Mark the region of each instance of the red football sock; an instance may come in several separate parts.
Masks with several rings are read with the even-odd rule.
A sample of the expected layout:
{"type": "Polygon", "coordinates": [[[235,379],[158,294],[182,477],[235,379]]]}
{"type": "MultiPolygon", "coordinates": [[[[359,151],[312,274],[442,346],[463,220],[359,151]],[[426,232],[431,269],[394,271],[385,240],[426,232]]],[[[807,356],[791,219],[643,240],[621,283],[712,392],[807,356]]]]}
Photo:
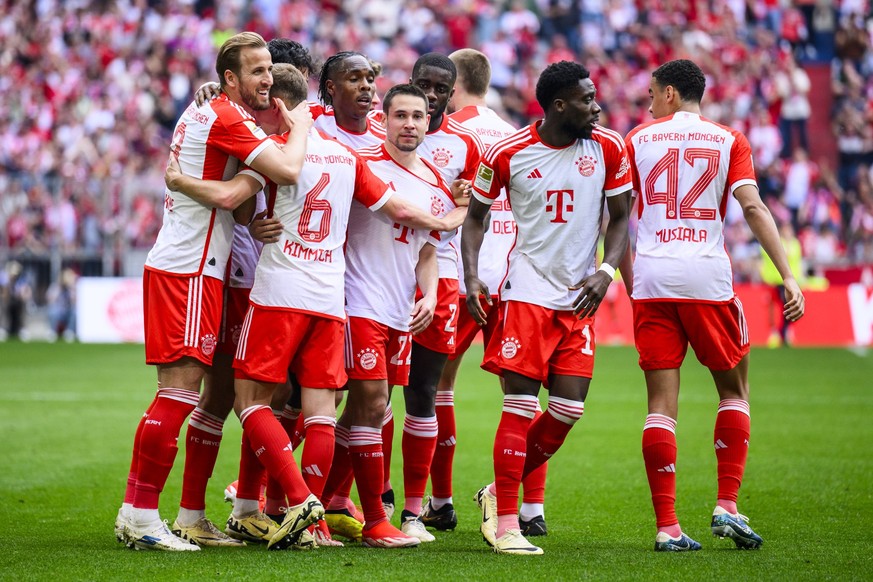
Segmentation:
{"type": "MultiPolygon", "coordinates": [[[[542,465],[522,478],[523,503],[540,504],[544,504],[547,469],[547,463],[543,463],[542,465]]],[[[537,410],[531,426],[536,424],[537,421],[542,414],[541,410],[537,410]]]]}
{"type": "MultiPolygon", "coordinates": [[[[268,476],[264,470],[264,476],[266,479],[264,512],[268,515],[281,515],[288,504],[284,491],[280,482],[273,478],[268,476]]],[[[279,421],[292,443],[292,448],[295,448],[293,435],[299,413],[286,405],[282,412],[273,409],[273,415],[279,421]]]]}
{"type": "Polygon", "coordinates": [[[199,393],[190,390],[162,387],[145,423],[140,438],[139,459],[133,506],[140,509],[157,509],[159,497],[173,464],[178,449],[177,442],[181,427],[187,417],[196,406],[199,399],[199,393]]]}
{"type": "Polygon", "coordinates": [[[332,510],[345,508],[345,500],[350,496],[350,489],[344,490],[345,483],[353,479],[352,465],[348,447],[349,429],[338,424],[335,428],[335,444],[331,468],[322,493],[322,502],[326,508],[332,510]]]}
{"type": "Polygon", "coordinates": [[[141,436],[143,428],[150,412],[154,406],[158,398],[158,393],[156,392],[155,396],[140,420],[137,427],[134,438],[131,463],[128,476],[123,503],[133,504],[137,477],[141,436]]]}
{"type": "Polygon", "coordinates": [[[186,436],[186,453],[180,507],[191,510],[204,510],[207,484],[212,475],[217,458],[222,437],[223,419],[206,412],[198,407],[192,413],[188,423],[188,428],[186,436]]]}
{"type": "Polygon", "coordinates": [[[557,452],[563,443],[568,433],[584,412],[584,402],[550,396],[547,411],[531,424],[527,434],[527,456],[525,460],[523,476],[527,476],[542,465],[557,452]]]}
{"type": "Polygon", "coordinates": [[[292,453],[290,440],[268,406],[256,405],[243,410],[240,414],[240,418],[244,433],[248,433],[252,449],[260,462],[266,468],[269,475],[277,479],[281,484],[290,505],[293,506],[302,503],[310,493],[297,466],[292,453]]]}
{"type": "MultiPolygon", "coordinates": [[[[267,477],[266,471],[257,456],[256,456],[247,432],[243,431],[242,435],[240,465],[237,487],[237,498],[249,500],[259,500],[264,481],[267,477]]],[[[284,492],[279,484],[280,496],[284,497],[284,492]]]]}
{"type": "Polygon", "coordinates": [[[303,424],[305,419],[299,410],[294,409],[290,406],[286,405],[279,418],[280,422],[291,440],[293,449],[296,450],[299,445],[302,441],[304,436],[303,424]]]}
{"type": "Polygon", "coordinates": [[[334,417],[326,416],[311,416],[305,420],[305,431],[307,436],[301,459],[304,480],[312,493],[320,498],[323,492],[326,481],[330,472],[330,468],[334,453],[335,441],[334,426],[336,421],[334,417]]]}
{"type": "Polygon", "coordinates": [[[718,490],[718,496],[719,504],[732,513],[737,513],[736,504],[738,492],[741,485],[747,458],[750,434],[750,411],[748,402],[740,399],[725,399],[719,403],[714,432],[714,443],[717,460],[718,490]]]}
{"type": "Polygon", "coordinates": [[[437,417],[417,417],[407,414],[404,421],[402,440],[402,445],[405,509],[418,515],[421,510],[421,503],[424,496],[432,459],[437,442],[437,417]]]}
{"type": "Polygon", "coordinates": [[[383,493],[392,489],[390,482],[391,462],[393,446],[394,430],[394,421],[393,410],[389,401],[386,410],[382,427],[382,441],[383,463],[384,482],[382,490],[383,493]]]}
{"type": "Polygon", "coordinates": [[[365,527],[370,528],[387,518],[381,500],[382,487],[384,482],[381,434],[381,430],[377,428],[357,426],[352,426],[350,430],[349,445],[349,454],[351,458],[360,499],[365,518],[365,527]]]}
{"type": "MultiPolygon", "coordinates": [[[[532,395],[504,395],[503,410],[496,434],[493,453],[498,516],[516,514],[515,528],[517,526],[517,520],[519,489],[525,462],[527,432],[538,406],[537,397],[532,395]]],[[[498,537],[502,534],[498,525],[498,537]]]]}
{"type": "Polygon", "coordinates": [[[456,426],[453,396],[453,391],[437,391],[436,396],[436,415],[438,426],[437,443],[430,469],[433,496],[439,498],[450,498],[453,494],[452,480],[453,476],[453,461],[456,448],[456,426]]]}
{"type": "Polygon", "coordinates": [[[642,437],[642,450],[656,518],[656,524],[658,528],[662,528],[679,523],[675,511],[675,493],[677,448],[675,434],[676,421],[664,415],[656,414],[649,414],[646,419],[642,437]]]}

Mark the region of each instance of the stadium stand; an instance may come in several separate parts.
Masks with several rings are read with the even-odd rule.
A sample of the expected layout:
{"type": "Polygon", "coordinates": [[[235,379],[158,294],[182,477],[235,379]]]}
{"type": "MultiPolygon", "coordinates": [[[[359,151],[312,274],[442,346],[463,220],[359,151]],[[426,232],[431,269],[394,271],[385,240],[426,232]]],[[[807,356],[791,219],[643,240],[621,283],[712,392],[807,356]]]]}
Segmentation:
{"type": "MultiPolygon", "coordinates": [[[[45,303],[47,289],[67,266],[82,275],[139,275],[144,256],[160,227],[165,153],[174,122],[200,84],[214,78],[215,48],[236,30],[256,30],[266,38],[287,37],[303,43],[320,60],[342,49],[359,49],[384,65],[379,91],[406,80],[417,55],[429,51],[449,52],[469,45],[488,54],[494,70],[493,105],[520,126],[541,114],[533,93],[535,78],[546,64],[563,59],[579,59],[593,72],[606,125],[622,133],[649,117],[647,89],[651,69],[665,60],[688,56],[695,59],[709,76],[704,115],[747,131],[754,143],[762,193],[779,221],[794,221],[808,266],[823,274],[873,262],[873,18],[868,0],[785,2],[728,0],[549,0],[498,2],[482,0],[258,0],[208,1],[82,0],[1,3],[0,10],[0,166],[0,266],[13,259],[22,265],[37,304],[45,303]],[[810,80],[809,153],[783,146],[778,79],[794,59],[810,80]]],[[[728,238],[739,282],[758,280],[757,247],[733,205],[728,212],[728,238]]]]}

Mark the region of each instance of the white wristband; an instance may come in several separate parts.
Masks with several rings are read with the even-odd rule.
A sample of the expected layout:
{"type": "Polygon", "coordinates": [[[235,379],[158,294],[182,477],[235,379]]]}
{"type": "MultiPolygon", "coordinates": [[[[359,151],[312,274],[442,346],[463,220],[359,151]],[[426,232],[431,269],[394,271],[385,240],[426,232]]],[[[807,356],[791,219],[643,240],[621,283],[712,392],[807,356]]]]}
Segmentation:
{"type": "Polygon", "coordinates": [[[607,263],[603,262],[600,266],[598,270],[603,271],[614,281],[616,269],[607,263]]]}

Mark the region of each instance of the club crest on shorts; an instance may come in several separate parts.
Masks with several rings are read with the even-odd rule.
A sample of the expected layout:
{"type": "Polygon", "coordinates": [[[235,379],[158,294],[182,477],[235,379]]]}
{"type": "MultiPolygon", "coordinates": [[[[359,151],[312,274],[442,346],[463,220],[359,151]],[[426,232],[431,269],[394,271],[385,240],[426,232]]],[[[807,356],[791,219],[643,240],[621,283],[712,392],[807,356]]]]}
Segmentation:
{"type": "Polygon", "coordinates": [[[376,366],[378,357],[375,349],[371,348],[365,348],[358,353],[357,356],[359,361],[359,365],[365,370],[372,370],[376,366]]]}
{"type": "Polygon", "coordinates": [[[507,337],[502,340],[501,344],[501,355],[506,359],[511,359],[515,357],[521,347],[520,341],[514,337],[507,337]]]}
{"type": "Polygon", "coordinates": [[[453,156],[449,150],[445,148],[437,148],[432,151],[432,160],[435,165],[441,168],[445,168],[449,163],[453,156]]]}
{"type": "Polygon", "coordinates": [[[214,352],[216,345],[216,339],[214,334],[207,334],[202,336],[200,340],[200,348],[202,353],[206,356],[211,356],[214,352]]]}
{"type": "Polygon", "coordinates": [[[584,155],[578,159],[575,163],[579,172],[582,176],[589,177],[593,175],[596,167],[597,162],[596,158],[588,155],[584,155]]]}
{"type": "Polygon", "coordinates": [[[241,323],[236,325],[231,328],[231,341],[234,346],[238,345],[241,335],[242,327],[241,323]]]}

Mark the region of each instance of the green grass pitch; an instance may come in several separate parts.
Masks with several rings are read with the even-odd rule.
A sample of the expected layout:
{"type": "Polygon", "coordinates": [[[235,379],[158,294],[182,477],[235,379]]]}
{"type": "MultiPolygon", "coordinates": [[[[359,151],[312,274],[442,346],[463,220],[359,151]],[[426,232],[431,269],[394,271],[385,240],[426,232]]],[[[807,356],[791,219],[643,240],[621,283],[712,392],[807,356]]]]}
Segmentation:
{"type": "MultiPolygon", "coordinates": [[[[541,558],[492,555],[480,537],[473,492],[492,479],[491,448],[501,403],[496,378],[477,369],[482,347],[474,347],[465,362],[456,394],[458,425],[454,502],[461,518],[457,531],[437,534],[437,542],[413,550],[387,551],[351,546],[306,552],[273,552],[254,546],[239,550],[205,550],[195,555],[129,551],[113,540],[113,521],[122,497],[134,428],[156,385],[154,370],[142,364],[142,346],[20,344],[0,343],[0,579],[168,579],[177,580],[229,579],[412,580],[435,579],[505,580],[644,579],[674,580],[731,579],[873,579],[873,353],[842,350],[754,350],[752,356],[752,446],[739,506],[766,541],[761,551],[739,552],[730,541],[712,538],[708,526],[715,495],[715,460],[711,440],[717,397],[709,376],[691,356],[684,368],[679,422],[678,511],[684,530],[703,544],[702,552],[668,556],[652,552],[655,527],[640,449],[640,435],[646,411],[643,378],[631,348],[601,347],[585,414],[549,467],[546,508],[550,536],[538,539],[546,553],[541,558]]],[[[208,516],[222,526],[230,508],[222,502],[223,488],[235,478],[240,432],[237,420],[228,420],[222,450],[208,493],[208,516]]],[[[180,498],[181,453],[162,497],[161,515],[172,522],[180,498]]],[[[400,420],[397,425],[392,481],[401,501],[400,420]]],[[[398,392],[393,399],[396,417],[402,420],[402,398],[398,392]]]]}

